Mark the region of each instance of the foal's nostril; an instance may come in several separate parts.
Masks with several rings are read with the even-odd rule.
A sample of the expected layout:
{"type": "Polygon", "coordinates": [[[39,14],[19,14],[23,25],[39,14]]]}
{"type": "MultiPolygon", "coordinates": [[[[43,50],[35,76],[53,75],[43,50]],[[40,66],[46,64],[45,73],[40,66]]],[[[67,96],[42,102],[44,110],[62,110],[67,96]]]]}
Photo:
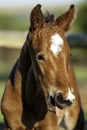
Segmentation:
{"type": "Polygon", "coordinates": [[[50,96],[50,100],[52,105],[55,107],[56,106],[60,108],[61,109],[62,109],[66,107],[71,106],[73,103],[73,99],[72,101],[70,97],[74,97],[69,94],[68,97],[66,97],[61,93],[57,93],[53,96],[55,97],[50,96]]]}
{"type": "Polygon", "coordinates": [[[56,101],[62,103],[63,103],[64,99],[62,94],[60,93],[59,92],[56,96],[56,101]]]}
{"type": "Polygon", "coordinates": [[[64,98],[62,93],[58,93],[55,97],[56,106],[57,105],[61,106],[60,105],[63,107],[72,105],[73,102],[68,99],[68,101],[65,97],[64,98]]]}

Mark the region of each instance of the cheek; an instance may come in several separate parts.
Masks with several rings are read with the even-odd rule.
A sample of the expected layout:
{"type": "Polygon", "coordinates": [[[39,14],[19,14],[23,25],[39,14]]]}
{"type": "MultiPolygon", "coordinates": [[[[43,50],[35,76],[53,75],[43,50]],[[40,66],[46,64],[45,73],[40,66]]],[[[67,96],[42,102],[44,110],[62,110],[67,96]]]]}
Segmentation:
{"type": "Polygon", "coordinates": [[[40,63],[38,63],[40,68],[43,75],[49,74],[50,69],[51,71],[52,65],[52,64],[50,60],[48,59],[46,59],[40,63]]]}
{"type": "Polygon", "coordinates": [[[45,68],[43,64],[44,63],[40,63],[39,65],[41,72],[42,75],[45,75],[45,69],[43,68],[45,68]]]}

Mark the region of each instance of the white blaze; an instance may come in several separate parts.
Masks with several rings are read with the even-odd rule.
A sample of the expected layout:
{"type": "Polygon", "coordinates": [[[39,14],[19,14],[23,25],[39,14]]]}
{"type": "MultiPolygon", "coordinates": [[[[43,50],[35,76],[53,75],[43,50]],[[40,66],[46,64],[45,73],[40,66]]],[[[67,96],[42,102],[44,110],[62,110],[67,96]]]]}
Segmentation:
{"type": "Polygon", "coordinates": [[[62,38],[59,34],[55,33],[57,34],[55,34],[52,36],[51,37],[51,41],[50,39],[51,44],[50,49],[54,54],[56,57],[59,53],[60,52],[61,52],[64,42],[62,38]]]}
{"type": "Polygon", "coordinates": [[[66,99],[67,100],[69,100],[73,102],[74,98],[75,100],[75,96],[70,90],[69,88],[68,93],[68,95],[66,99]]]}

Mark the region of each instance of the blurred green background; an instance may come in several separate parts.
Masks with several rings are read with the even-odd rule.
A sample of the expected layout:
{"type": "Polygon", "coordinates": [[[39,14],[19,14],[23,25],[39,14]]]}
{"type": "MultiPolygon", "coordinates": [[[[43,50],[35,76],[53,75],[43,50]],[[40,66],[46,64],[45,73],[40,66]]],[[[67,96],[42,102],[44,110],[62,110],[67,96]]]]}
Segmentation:
{"type": "MultiPolygon", "coordinates": [[[[24,7],[22,8],[0,9],[0,99],[1,99],[5,86],[7,79],[12,68],[20,53],[20,48],[23,44],[25,40],[26,36],[29,26],[29,20],[30,8],[24,8],[24,7]]],[[[87,48],[73,48],[72,50],[71,48],[72,56],[72,64],[73,64],[76,75],[79,88],[83,107],[85,115],[85,119],[87,120],[87,81],[87,48]]],[[[73,26],[69,31],[69,33],[77,33],[79,32],[84,33],[82,32],[87,33],[87,1],[84,1],[76,5],[77,11],[77,18],[73,26]]],[[[47,8],[47,10],[55,15],[55,17],[64,12],[67,10],[67,6],[63,6],[56,6],[47,8]]],[[[0,112],[0,122],[3,122],[3,117],[0,112]]]]}

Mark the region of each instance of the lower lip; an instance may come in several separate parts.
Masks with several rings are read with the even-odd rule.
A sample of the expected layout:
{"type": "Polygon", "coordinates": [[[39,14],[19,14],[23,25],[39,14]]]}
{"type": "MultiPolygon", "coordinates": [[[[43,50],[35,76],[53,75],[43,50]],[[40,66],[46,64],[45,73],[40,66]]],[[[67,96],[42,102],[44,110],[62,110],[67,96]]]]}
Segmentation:
{"type": "Polygon", "coordinates": [[[55,107],[55,112],[57,117],[61,117],[63,112],[64,111],[56,106],[55,107]]]}

